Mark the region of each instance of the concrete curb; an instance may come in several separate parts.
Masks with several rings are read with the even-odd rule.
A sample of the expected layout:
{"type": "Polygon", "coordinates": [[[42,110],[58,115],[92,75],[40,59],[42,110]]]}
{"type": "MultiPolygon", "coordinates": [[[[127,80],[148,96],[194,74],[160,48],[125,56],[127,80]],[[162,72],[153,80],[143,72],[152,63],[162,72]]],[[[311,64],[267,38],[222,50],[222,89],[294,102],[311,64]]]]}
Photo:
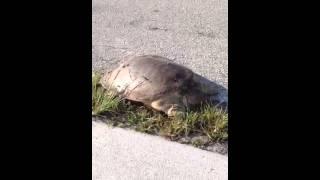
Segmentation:
{"type": "Polygon", "coordinates": [[[185,145],[168,141],[162,138],[119,128],[112,128],[101,122],[93,120],[92,124],[93,132],[92,143],[93,157],[92,167],[93,173],[92,180],[128,179],[133,180],[137,179],[142,180],[159,179],[179,179],[188,180],[208,179],[223,180],[228,179],[228,157],[215,153],[209,152],[185,145]]]}

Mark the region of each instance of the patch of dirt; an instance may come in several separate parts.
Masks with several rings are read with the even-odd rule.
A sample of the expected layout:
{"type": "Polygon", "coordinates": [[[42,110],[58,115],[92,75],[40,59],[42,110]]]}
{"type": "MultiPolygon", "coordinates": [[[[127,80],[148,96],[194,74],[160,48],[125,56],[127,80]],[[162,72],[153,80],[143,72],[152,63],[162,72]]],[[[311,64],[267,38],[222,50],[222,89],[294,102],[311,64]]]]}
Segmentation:
{"type": "Polygon", "coordinates": [[[162,28],[150,26],[150,27],[147,28],[151,31],[168,31],[168,29],[164,28],[162,28]]]}
{"type": "Polygon", "coordinates": [[[215,39],[216,37],[216,35],[212,32],[197,32],[198,35],[202,37],[205,37],[215,39]]]}

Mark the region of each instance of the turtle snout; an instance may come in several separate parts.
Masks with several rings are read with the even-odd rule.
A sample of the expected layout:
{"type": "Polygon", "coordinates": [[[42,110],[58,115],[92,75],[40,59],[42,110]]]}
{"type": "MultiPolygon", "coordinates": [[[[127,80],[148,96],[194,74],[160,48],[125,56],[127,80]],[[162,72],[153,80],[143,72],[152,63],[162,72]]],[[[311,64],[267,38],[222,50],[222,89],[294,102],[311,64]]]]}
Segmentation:
{"type": "Polygon", "coordinates": [[[228,97],[226,96],[220,95],[222,94],[216,94],[218,95],[211,96],[210,99],[211,103],[217,106],[223,107],[227,107],[228,105],[228,97]]]}

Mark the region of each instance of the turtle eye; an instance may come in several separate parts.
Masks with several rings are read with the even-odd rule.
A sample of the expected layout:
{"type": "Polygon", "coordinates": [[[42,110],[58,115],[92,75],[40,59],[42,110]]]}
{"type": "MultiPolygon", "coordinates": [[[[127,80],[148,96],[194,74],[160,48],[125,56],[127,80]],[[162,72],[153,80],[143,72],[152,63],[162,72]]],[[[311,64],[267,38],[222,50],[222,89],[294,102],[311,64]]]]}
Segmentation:
{"type": "Polygon", "coordinates": [[[176,74],[172,79],[174,82],[178,82],[178,79],[176,74]]]}
{"type": "Polygon", "coordinates": [[[183,78],[182,74],[178,73],[177,73],[175,77],[175,79],[182,79],[183,78]]]}

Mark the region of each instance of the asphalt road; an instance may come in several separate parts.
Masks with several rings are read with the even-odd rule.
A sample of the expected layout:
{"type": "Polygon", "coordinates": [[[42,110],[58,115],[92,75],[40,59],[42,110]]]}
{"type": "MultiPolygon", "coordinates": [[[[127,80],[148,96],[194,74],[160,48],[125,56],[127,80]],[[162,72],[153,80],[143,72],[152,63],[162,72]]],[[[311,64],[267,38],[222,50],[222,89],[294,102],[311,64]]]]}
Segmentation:
{"type": "MultiPolygon", "coordinates": [[[[134,55],[147,54],[162,55],[188,67],[194,71],[223,86],[228,89],[228,0],[179,0],[175,1],[169,0],[93,0],[92,55],[93,71],[111,70],[123,57],[134,55]]],[[[227,156],[201,150],[188,146],[167,141],[163,139],[118,128],[112,129],[101,123],[93,122],[93,160],[92,164],[94,180],[113,179],[227,179],[227,156]]]]}
{"type": "Polygon", "coordinates": [[[228,29],[228,21],[227,0],[179,0],[175,1],[169,0],[93,0],[93,32],[92,36],[93,42],[92,48],[93,70],[112,69],[121,58],[129,55],[148,54],[155,54],[164,56],[173,59],[178,63],[186,66],[206,77],[211,80],[215,81],[227,88],[228,84],[228,45],[227,41],[228,29]]]}

